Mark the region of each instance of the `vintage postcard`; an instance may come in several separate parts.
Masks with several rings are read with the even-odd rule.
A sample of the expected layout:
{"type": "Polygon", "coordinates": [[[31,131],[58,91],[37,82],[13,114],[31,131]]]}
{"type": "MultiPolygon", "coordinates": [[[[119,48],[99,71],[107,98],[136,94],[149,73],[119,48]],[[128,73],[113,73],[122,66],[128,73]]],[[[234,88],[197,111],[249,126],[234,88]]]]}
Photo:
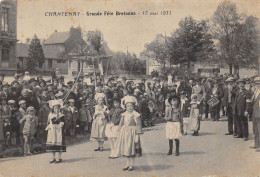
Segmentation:
{"type": "Polygon", "coordinates": [[[0,0],[0,177],[126,177],[130,176],[145,177],[255,177],[260,176],[260,76],[260,0],[254,0],[54,0],[0,0]]]}

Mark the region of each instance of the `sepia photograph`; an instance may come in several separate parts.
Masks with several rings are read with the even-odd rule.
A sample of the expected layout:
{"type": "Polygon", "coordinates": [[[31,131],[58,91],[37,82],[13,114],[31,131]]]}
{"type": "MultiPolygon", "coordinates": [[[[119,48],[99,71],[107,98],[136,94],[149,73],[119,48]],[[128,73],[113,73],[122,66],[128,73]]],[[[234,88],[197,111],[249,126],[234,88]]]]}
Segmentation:
{"type": "Polygon", "coordinates": [[[260,177],[260,0],[254,0],[33,0],[0,0],[0,177],[180,177],[260,177]]]}

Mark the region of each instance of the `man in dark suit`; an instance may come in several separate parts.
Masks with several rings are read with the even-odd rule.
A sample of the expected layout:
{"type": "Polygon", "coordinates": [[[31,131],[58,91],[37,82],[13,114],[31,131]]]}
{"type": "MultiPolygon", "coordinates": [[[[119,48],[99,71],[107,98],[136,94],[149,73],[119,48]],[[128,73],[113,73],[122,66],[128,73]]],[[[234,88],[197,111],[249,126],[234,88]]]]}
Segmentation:
{"type": "Polygon", "coordinates": [[[224,109],[227,114],[228,120],[228,133],[224,134],[227,135],[232,135],[234,133],[233,128],[233,116],[234,118],[233,111],[234,103],[236,95],[235,81],[233,77],[231,77],[226,80],[227,86],[224,90],[224,95],[222,104],[223,104],[224,109]]]}
{"type": "Polygon", "coordinates": [[[253,131],[255,139],[255,145],[252,147],[249,148],[253,148],[258,150],[256,151],[259,151],[260,145],[260,77],[256,77],[255,80],[256,88],[254,93],[252,97],[251,103],[252,109],[252,113],[253,131]]]}
{"type": "Polygon", "coordinates": [[[206,95],[204,101],[204,107],[205,115],[205,119],[208,119],[208,114],[210,110],[209,106],[207,102],[209,101],[211,97],[212,85],[212,79],[210,78],[208,78],[207,81],[204,86],[205,88],[206,95]]]}
{"type": "Polygon", "coordinates": [[[235,101],[235,118],[237,121],[237,136],[234,137],[237,138],[244,138],[244,142],[248,140],[248,118],[248,112],[251,100],[250,96],[245,88],[245,83],[244,79],[239,79],[237,82],[239,89],[236,94],[235,101]]]}

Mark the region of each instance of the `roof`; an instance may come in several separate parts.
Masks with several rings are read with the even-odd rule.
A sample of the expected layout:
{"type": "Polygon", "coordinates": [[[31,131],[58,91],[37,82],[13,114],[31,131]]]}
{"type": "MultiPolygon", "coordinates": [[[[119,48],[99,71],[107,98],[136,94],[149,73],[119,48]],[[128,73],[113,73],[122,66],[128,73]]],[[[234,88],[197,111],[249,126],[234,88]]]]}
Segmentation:
{"type": "Polygon", "coordinates": [[[108,46],[108,45],[105,41],[100,49],[100,52],[106,55],[112,55],[113,53],[108,46]]]}
{"type": "Polygon", "coordinates": [[[66,32],[56,32],[52,33],[50,37],[44,41],[44,44],[61,44],[65,43],[65,42],[70,36],[70,32],[68,31],[66,32]]]}
{"type": "MultiPolygon", "coordinates": [[[[61,58],[60,55],[62,51],[62,48],[58,46],[52,46],[54,45],[47,46],[49,45],[43,45],[43,50],[45,58],[54,59],[64,59],[66,58],[61,58]]],[[[27,58],[28,56],[29,46],[31,45],[27,44],[17,43],[17,57],[22,57],[27,58]]]]}

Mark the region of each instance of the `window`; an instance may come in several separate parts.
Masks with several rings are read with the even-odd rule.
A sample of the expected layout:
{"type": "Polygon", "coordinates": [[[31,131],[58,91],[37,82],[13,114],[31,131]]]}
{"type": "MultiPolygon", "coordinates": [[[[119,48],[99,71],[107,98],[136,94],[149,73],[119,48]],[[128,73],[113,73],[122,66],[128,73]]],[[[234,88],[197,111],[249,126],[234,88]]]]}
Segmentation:
{"type": "Polygon", "coordinates": [[[2,31],[6,31],[7,33],[8,29],[8,8],[2,8],[2,31]]]}
{"type": "Polygon", "coordinates": [[[52,68],[52,60],[50,59],[48,59],[48,68],[52,68]]]}
{"type": "Polygon", "coordinates": [[[61,60],[57,60],[57,63],[61,63],[61,60]]]}
{"type": "Polygon", "coordinates": [[[2,61],[9,61],[9,49],[7,48],[3,48],[2,51],[2,61]]]}

